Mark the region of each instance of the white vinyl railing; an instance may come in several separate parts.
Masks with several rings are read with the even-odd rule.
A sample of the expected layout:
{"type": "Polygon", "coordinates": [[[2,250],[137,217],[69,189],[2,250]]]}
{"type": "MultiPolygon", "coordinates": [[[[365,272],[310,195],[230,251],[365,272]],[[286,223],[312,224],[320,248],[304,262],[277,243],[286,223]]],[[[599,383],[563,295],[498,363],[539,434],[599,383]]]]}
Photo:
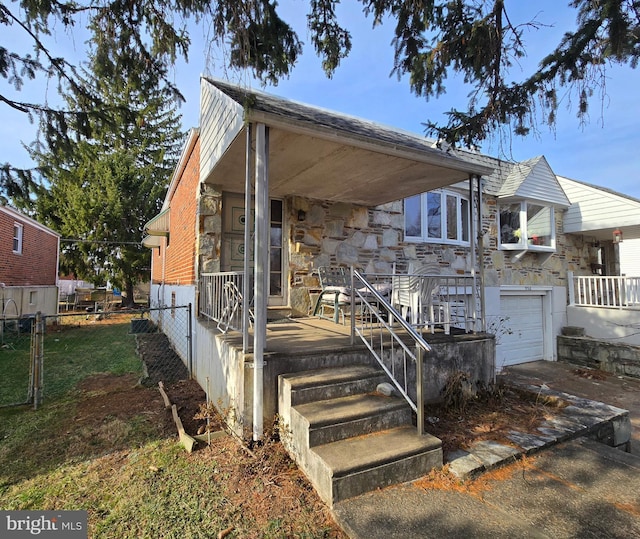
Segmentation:
{"type": "Polygon", "coordinates": [[[640,310],[640,277],[614,276],[575,276],[572,272],[568,272],[569,305],[577,306],[640,310]]]}

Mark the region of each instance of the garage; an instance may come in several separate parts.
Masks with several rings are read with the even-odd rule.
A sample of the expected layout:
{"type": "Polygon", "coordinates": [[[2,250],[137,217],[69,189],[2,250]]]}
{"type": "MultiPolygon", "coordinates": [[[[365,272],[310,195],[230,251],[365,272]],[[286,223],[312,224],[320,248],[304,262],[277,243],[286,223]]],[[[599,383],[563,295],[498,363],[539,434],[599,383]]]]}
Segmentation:
{"type": "Polygon", "coordinates": [[[530,290],[525,293],[501,293],[500,300],[500,310],[504,328],[499,336],[496,348],[496,365],[499,371],[502,367],[544,359],[548,356],[545,341],[545,335],[548,335],[547,324],[548,317],[546,317],[548,296],[546,290],[530,290]]]}

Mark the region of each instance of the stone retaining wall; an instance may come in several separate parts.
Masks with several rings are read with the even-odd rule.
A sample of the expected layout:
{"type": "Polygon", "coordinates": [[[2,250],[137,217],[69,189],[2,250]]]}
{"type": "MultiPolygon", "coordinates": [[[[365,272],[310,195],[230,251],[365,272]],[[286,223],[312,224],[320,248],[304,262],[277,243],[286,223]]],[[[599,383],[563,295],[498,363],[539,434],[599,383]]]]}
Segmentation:
{"type": "MultiPolygon", "coordinates": [[[[640,378],[640,346],[635,346],[604,341],[585,336],[564,334],[557,337],[557,343],[558,361],[563,361],[616,374],[631,376],[640,378]]],[[[567,333],[567,328],[563,328],[563,333],[567,333]]]]}

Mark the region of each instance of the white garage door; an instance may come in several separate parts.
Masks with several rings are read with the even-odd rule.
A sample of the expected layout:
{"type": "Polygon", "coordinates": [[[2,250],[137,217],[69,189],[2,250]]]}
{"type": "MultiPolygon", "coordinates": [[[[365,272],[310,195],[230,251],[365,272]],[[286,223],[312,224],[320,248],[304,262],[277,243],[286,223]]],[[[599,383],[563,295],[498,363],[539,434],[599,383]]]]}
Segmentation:
{"type": "Polygon", "coordinates": [[[543,295],[503,295],[500,300],[501,308],[501,316],[509,319],[504,321],[504,326],[511,331],[502,331],[498,338],[498,343],[496,348],[497,358],[497,368],[499,369],[505,366],[539,360],[544,358],[544,332],[543,295]]]}

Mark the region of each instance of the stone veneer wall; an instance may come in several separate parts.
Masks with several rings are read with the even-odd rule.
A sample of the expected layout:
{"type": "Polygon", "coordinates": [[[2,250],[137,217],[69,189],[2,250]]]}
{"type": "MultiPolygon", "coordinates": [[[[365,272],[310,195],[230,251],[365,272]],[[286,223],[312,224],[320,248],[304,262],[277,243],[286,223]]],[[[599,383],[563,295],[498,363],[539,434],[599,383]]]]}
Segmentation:
{"type": "MultiPolygon", "coordinates": [[[[472,270],[469,249],[461,246],[427,243],[405,242],[403,234],[404,220],[402,200],[371,208],[351,204],[320,201],[294,196],[284,200],[285,223],[288,233],[290,304],[293,315],[307,315],[312,307],[313,292],[318,290],[319,284],[315,269],[321,266],[337,265],[352,266],[366,273],[391,274],[395,263],[398,271],[405,271],[409,260],[435,261],[439,263],[443,274],[467,274],[472,270]]],[[[513,252],[497,250],[497,221],[498,207],[496,199],[485,196],[483,202],[483,232],[485,275],[485,286],[526,285],[566,286],[567,271],[572,271],[577,275],[591,274],[590,262],[595,260],[596,252],[589,237],[562,234],[562,211],[556,209],[556,252],[545,261],[542,253],[527,253],[518,261],[513,259],[513,252]]],[[[220,262],[222,219],[222,193],[213,186],[202,184],[199,202],[199,241],[197,257],[200,272],[220,272],[220,262]]]]}
{"type": "Polygon", "coordinates": [[[198,201],[198,243],[196,253],[196,262],[198,265],[198,270],[197,274],[219,272],[221,267],[220,252],[221,254],[222,218],[222,192],[215,187],[207,184],[200,184],[200,195],[198,201]]]}
{"type": "Polygon", "coordinates": [[[371,208],[345,203],[333,203],[307,199],[302,197],[293,197],[285,204],[289,212],[290,234],[289,238],[290,304],[294,313],[306,315],[312,307],[310,297],[320,284],[314,272],[317,267],[336,265],[353,266],[365,273],[391,274],[395,263],[398,271],[405,271],[409,260],[422,260],[439,262],[443,274],[462,274],[471,272],[471,261],[468,249],[459,246],[423,243],[410,243],[403,240],[404,217],[402,200],[371,208]]]}

